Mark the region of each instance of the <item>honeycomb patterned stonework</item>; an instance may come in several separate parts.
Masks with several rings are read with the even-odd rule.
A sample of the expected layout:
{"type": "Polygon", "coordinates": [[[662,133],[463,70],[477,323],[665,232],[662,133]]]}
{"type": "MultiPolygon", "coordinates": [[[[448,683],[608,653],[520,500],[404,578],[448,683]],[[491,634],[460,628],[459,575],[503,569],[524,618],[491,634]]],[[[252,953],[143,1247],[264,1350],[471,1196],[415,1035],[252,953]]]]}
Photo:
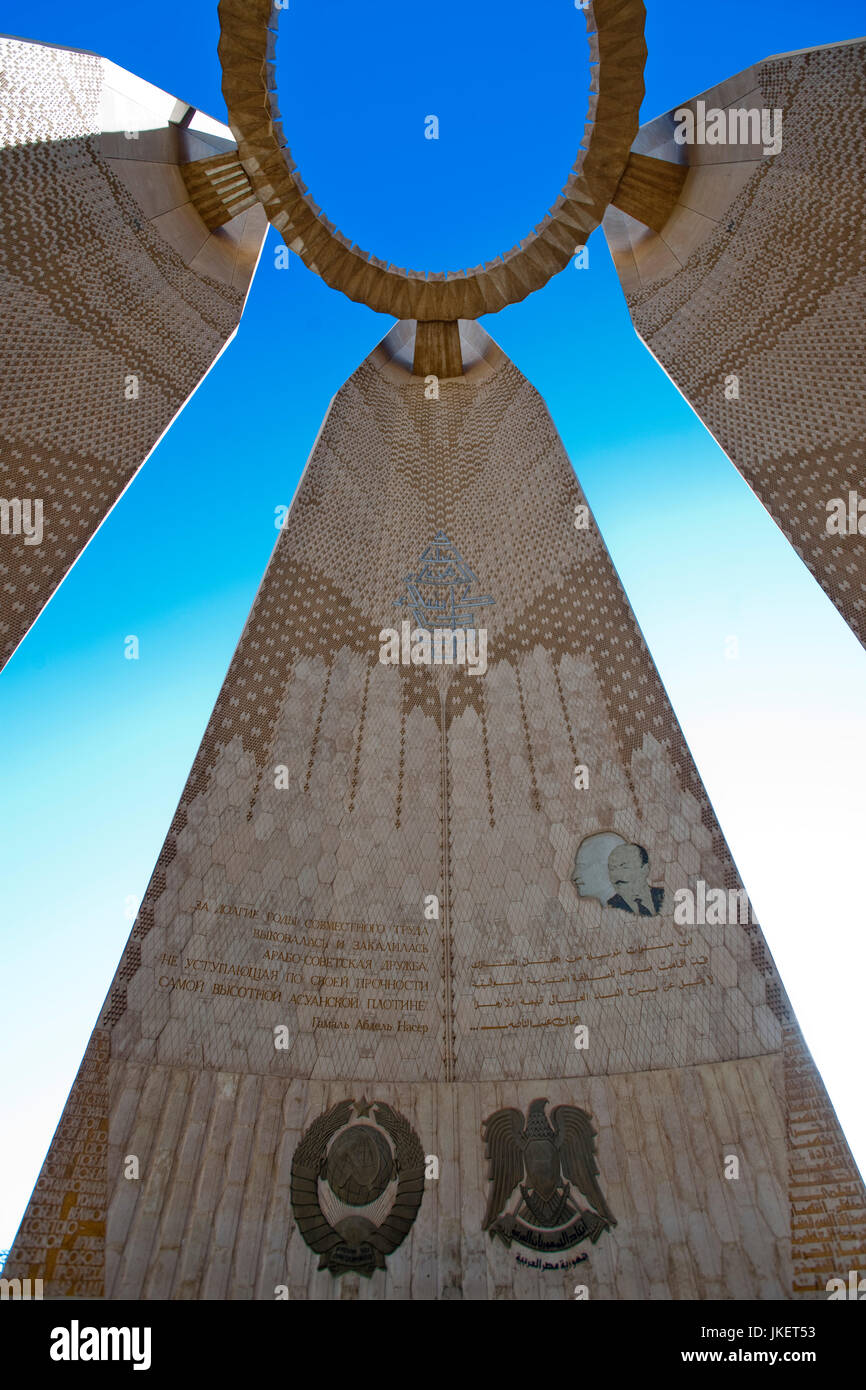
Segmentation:
{"type": "MultiPolygon", "coordinates": [[[[103,60],[95,55],[0,38],[0,178],[3,188],[4,234],[0,250],[3,332],[0,342],[0,497],[43,502],[44,534],[40,544],[26,544],[23,535],[0,535],[0,666],[7,660],[120,494],[236,329],[250,276],[240,273],[236,285],[191,267],[165,235],[163,218],[152,213],[173,206],[195,226],[197,219],[177,168],[182,142],[205,154],[221,143],[166,129],[145,130],[134,139],[100,131],[100,100],[108,81],[103,60]],[[128,377],[137,377],[138,398],[127,396],[128,377]],[[141,205],[148,198],[161,199],[154,207],[141,205]]],[[[237,219],[235,233],[219,232],[224,252],[239,232],[262,241],[265,217],[258,209],[237,219]]],[[[210,244],[208,230],[200,222],[202,248],[210,244]]]]}
{"type": "Polygon", "coordinates": [[[481,1233],[485,1178],[479,1123],[493,1109],[545,1096],[586,1107],[596,1120],[602,1181],[619,1226],[590,1255],[594,1297],[816,1297],[864,1235],[864,1194],[756,923],[678,928],[671,915],[675,890],[705,882],[739,889],[738,875],[596,525],[574,529],[575,506],[586,502],[541,398],[488,339],[485,357],[432,402],[388,347],[396,329],[338,392],[261,585],[106,1004],[98,1035],[110,1038],[106,1296],[247,1298],[288,1280],[294,1297],[339,1297],[292,1223],[287,1183],[293,1145],[314,1116],[343,1096],[376,1093],[405,1113],[442,1165],[410,1236],[374,1280],[378,1297],[562,1297],[561,1280],[541,1285],[481,1233]],[[381,665],[378,632],[398,622],[406,572],[437,531],[446,531],[488,595],[488,673],[381,665]],[[666,905],[658,918],[639,918],[577,895],[570,877],[581,838],[602,828],[645,846],[666,905]],[[837,1221],[817,1255],[791,1263],[792,1208],[804,1181],[836,1193],[837,1221]],[[806,1077],[835,1150],[801,1151],[790,1114],[806,1077]],[[120,1159],[140,1153],[146,1176],[138,1189],[120,1178],[120,1159]],[[724,1183],[721,1155],[740,1155],[745,1181],[724,1183]],[[575,1019],[589,1026],[590,1048],[574,1047],[575,1019]],[[589,789],[574,788],[575,762],[589,768],[589,789]],[[425,895],[439,899],[439,920],[424,918],[425,895]],[[274,1047],[276,1026],[288,1028],[289,1048],[274,1047]]]}
{"type": "Polygon", "coordinates": [[[502,355],[482,379],[443,382],[441,402],[431,403],[408,372],[401,381],[380,350],[361,367],[336,398],[239,645],[107,1007],[116,1055],[179,1064],[201,1048],[206,1064],[302,1075],[443,1079],[572,1075],[704,1062],[777,1050],[786,1006],[757,927],[673,930],[671,912],[648,925],[577,894],[569,878],[582,836],[607,828],[645,846],[668,901],[699,877],[725,888],[741,885],[597,529],[574,530],[575,504],[585,501],[541,399],[502,355]],[[379,629],[397,622],[407,561],[444,529],[496,602],[486,612],[490,666],[485,676],[380,665],[379,629]],[[160,986],[167,960],[223,961],[270,971],[280,1000],[213,998],[209,990],[160,986]],[[577,987],[591,952],[626,959],[646,946],[656,967],[638,981],[660,997],[603,990],[577,987]],[[508,977],[475,962],[552,958],[574,956],[555,990],[537,984],[544,971],[521,967],[519,987],[483,992],[508,977]],[[288,1054],[276,1053],[262,1019],[285,1020],[296,1042],[288,1054]],[[597,1035],[588,1054],[571,1045],[577,1017],[597,1035]],[[314,982],[324,974],[344,1004],[328,1011],[314,982]],[[590,790],[574,789],[575,749],[590,771],[590,790]],[[291,942],[257,936],[288,917],[291,942]],[[438,921],[422,915],[428,893],[442,904],[438,921]],[[288,789],[274,785],[279,767],[287,768],[288,789]],[[676,1004],[661,991],[676,980],[676,1004]],[[400,979],[383,983],[396,960],[400,979]]]}
{"type": "MultiPolygon", "coordinates": [[[[698,882],[738,891],[741,881],[597,527],[574,529],[582,492],[540,396],[479,329],[480,355],[432,401],[404,365],[410,326],[399,324],[337,394],[262,583],[4,1273],[47,1280],[46,1297],[269,1299],[285,1283],[292,1298],[571,1299],[575,1272],[528,1270],[481,1229],[488,1184],[480,1124],[495,1110],[538,1098],[582,1107],[594,1118],[601,1186],[617,1221],[579,1267],[595,1298],[820,1298],[828,1278],[866,1264],[866,1194],[756,923],[679,927],[672,919],[674,893],[698,882]],[[312,1120],[336,1102],[365,1093],[403,1113],[440,1165],[408,1237],[369,1282],[320,1272],[291,1215],[291,1157],[312,1120]],[[381,665],[378,634],[405,616],[395,605],[416,556],[444,530],[491,597],[487,673],[381,665]],[[661,915],[641,918],[578,895],[571,879],[578,844],[600,829],[646,847],[661,915]],[[125,1155],[139,1156],[140,1181],[123,1179],[125,1155]],[[724,1160],[738,1155],[742,1179],[724,1181],[724,1160]],[[588,767],[589,788],[574,787],[575,765],[588,767]],[[578,1025],[588,1026],[589,1047],[574,1046],[578,1025]]],[[[126,340],[82,347],[96,285],[81,266],[82,309],[63,296],[53,270],[20,319],[45,357],[87,352],[106,428],[76,406],[64,428],[104,491],[84,499],[79,464],[63,475],[49,411],[16,417],[47,477],[99,510],[115,479],[105,438],[120,446],[100,381],[122,361],[126,340]]],[[[42,156],[88,219],[88,188],[107,187],[124,228],[138,219],[116,159],[89,136],[93,116],[66,110],[42,156]]],[[[230,299],[133,227],[191,311],[171,320],[176,340],[217,342],[232,317],[230,299]]],[[[178,376],[143,330],[135,342],[167,404],[178,376]]],[[[87,90],[88,61],[46,56],[44,71],[87,90]]],[[[31,614],[60,574],[40,581],[12,624],[31,614]]],[[[46,215],[55,191],[45,189],[22,219],[46,215]]],[[[652,267],[629,243],[632,277],[652,267]]]]}
{"type": "Polygon", "coordinates": [[[862,118],[866,103],[866,43],[858,41],[767,60],[703,96],[709,107],[782,110],[782,152],[766,158],[760,149],[675,144],[671,114],[643,126],[635,147],[644,154],[692,165],[676,209],[660,235],[611,207],[603,224],[637,331],[731,459],[861,641],[866,645],[866,536],[827,534],[828,502],[854,494],[866,501],[866,389],[863,378],[863,322],[866,311],[866,252],[861,223],[866,160],[862,118]],[[732,374],[739,378],[739,398],[726,399],[725,381],[732,374]]]}

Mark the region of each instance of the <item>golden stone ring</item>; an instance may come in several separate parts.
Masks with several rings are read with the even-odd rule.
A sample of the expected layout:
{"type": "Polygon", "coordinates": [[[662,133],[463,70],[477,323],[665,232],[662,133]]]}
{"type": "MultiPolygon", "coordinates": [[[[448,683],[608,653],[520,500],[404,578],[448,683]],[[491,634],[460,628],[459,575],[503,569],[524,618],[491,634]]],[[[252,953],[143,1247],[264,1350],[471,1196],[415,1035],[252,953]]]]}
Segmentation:
{"type": "Polygon", "coordinates": [[[239,157],[259,201],[289,247],[330,286],[375,310],[402,319],[450,321],[476,318],[526,298],[561,270],[599,224],[623,174],[638,127],[646,51],[643,0],[597,0],[585,9],[592,65],[588,118],[578,159],[556,204],[525,239],[498,258],[469,270],[433,273],[403,269],[379,260],[352,243],[330,223],[307,192],[283,134],[276,92],[276,40],[280,9],[267,0],[220,0],[220,56],[229,124],[238,143],[239,157]]]}

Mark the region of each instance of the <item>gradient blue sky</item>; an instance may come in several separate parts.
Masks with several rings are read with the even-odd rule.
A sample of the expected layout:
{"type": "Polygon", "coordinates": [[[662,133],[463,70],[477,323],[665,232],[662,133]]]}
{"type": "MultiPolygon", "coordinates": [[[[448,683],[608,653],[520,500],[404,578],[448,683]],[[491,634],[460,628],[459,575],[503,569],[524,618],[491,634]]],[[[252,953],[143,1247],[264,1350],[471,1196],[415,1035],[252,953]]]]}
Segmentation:
{"type": "MultiPolygon", "coordinates": [[[[393,323],[329,290],[296,259],[279,272],[271,231],[239,334],[125,495],[0,678],[0,949],[6,1066],[0,1079],[0,1249],[10,1244],[155,861],[276,536],[273,508],[290,500],[331,396],[393,323]],[[141,660],[123,660],[124,636],[140,636],[141,660]]],[[[760,505],[635,336],[601,232],[591,238],[589,271],[567,270],[529,300],[483,323],[546,398],[648,641],[803,1026],[861,1165],[866,1167],[866,1122],[862,1102],[864,903],[858,873],[866,840],[866,655],[760,505]],[[724,659],[729,635],[739,638],[739,659],[724,659]]],[[[313,195],[342,230],[382,258],[428,270],[476,264],[519,241],[553,202],[575,157],[586,109],[586,24],[570,0],[443,0],[432,6],[399,0],[293,0],[280,25],[281,103],[296,158],[313,195]],[[440,141],[423,139],[424,116],[440,117],[440,141]]],[[[761,5],[692,6],[649,0],[646,120],[771,54],[854,37],[865,29],[863,1],[762,0],[761,5]]],[[[93,50],[222,120],[216,0],[154,0],[133,6],[81,0],[0,0],[0,32],[93,50]]]]}

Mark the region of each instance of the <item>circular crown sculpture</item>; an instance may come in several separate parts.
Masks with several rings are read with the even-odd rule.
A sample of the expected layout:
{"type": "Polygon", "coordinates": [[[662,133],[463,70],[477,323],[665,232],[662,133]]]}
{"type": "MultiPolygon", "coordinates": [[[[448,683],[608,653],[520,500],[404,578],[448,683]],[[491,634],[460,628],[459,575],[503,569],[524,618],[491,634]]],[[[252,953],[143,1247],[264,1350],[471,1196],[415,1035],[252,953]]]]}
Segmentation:
{"type": "Polygon", "coordinates": [[[257,197],[285,241],[328,285],[375,310],[401,319],[440,320],[473,319],[523,299],[563,269],[601,220],[623,174],[638,127],[646,49],[644,34],[645,10],[642,0],[597,0],[585,9],[592,65],[588,118],[578,159],[556,204],[529,236],[499,258],[470,270],[426,274],[386,264],[354,245],[331,224],[308,194],[284,138],[276,94],[276,41],[280,10],[268,0],[220,0],[220,56],[229,124],[238,143],[239,157],[257,197]]]}

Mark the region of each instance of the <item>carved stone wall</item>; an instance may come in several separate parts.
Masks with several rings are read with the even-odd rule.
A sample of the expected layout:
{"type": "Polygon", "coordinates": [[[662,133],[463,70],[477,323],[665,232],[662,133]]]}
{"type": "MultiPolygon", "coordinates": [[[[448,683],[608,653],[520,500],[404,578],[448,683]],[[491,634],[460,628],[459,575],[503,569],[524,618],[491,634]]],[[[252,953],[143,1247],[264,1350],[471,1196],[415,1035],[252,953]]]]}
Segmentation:
{"type": "MultiPolygon", "coordinates": [[[[787,1297],[824,1287],[790,1259],[795,1185],[824,1160],[798,1148],[789,1005],[670,705],[543,400],[480,329],[463,325],[465,376],[440,381],[438,400],[412,372],[412,330],[400,324],[336,395],[247,622],[99,1022],[109,1042],[106,1292],[109,1297],[270,1298],[283,1285],[296,1297],[567,1297],[579,1282],[595,1297],[787,1297]],[[563,1204],[585,1235],[559,1238],[560,1222],[509,1245],[507,1203],[485,1215],[490,1173],[502,1180],[518,1146],[492,1137],[545,1099],[557,1145],[578,1206],[563,1204]],[[487,634],[486,667],[383,663],[383,632],[411,628],[432,591],[473,607],[475,628],[487,634]],[[334,1133],[348,1134],[330,1176],[342,1188],[350,1149],[369,1193],[370,1241],[341,1239],[361,1218],[338,1213],[323,1185],[334,1133]],[[371,1173],[391,1143],[405,1190],[387,1214],[371,1173]],[[386,1124],[437,1162],[422,1187],[386,1124]],[[744,899],[726,921],[698,906],[708,893],[744,899]],[[139,1158],[140,1178],[123,1176],[126,1156],[139,1158]],[[352,1128],[386,1123],[385,1140],[352,1128]],[[696,912],[673,914],[690,892],[696,912]]],[[[860,1206],[827,1241],[829,1266],[844,1260],[864,1230],[863,1189],[816,1075],[820,1123],[860,1206]]],[[[16,1243],[8,1269],[24,1269],[23,1247],[16,1243]]]]}
{"type": "Polygon", "coordinates": [[[297,1230],[288,1196],[292,1155],[310,1121],[338,1099],[361,1096],[360,1083],[291,1082],[279,1077],[121,1064],[112,1066],[113,1153],[140,1153],[147,1176],[139,1191],[119,1181],[109,1224],[107,1295],[112,1298],[274,1298],[275,1287],[288,1283],[290,1298],[495,1299],[573,1298],[574,1284],[588,1284],[591,1298],[788,1298],[792,1284],[783,1115],[779,1056],[734,1063],[546,1084],[541,1094],[586,1108],[599,1128],[598,1162],[604,1194],[618,1224],[596,1244],[545,1257],[554,1269],[535,1268],[530,1253],[492,1240],[482,1229],[487,1183],[480,1125],[500,1105],[526,1106],[540,1093],[537,1082],[435,1085],[375,1083],[368,1096],[387,1101],[412,1120],[425,1149],[439,1158],[440,1177],[426,1182],[420,1211],[405,1241],[371,1280],[349,1275],[339,1281],[323,1270],[297,1230]],[[720,1180],[720,1156],[733,1146],[743,1159],[739,1182],[720,1180]]]}

